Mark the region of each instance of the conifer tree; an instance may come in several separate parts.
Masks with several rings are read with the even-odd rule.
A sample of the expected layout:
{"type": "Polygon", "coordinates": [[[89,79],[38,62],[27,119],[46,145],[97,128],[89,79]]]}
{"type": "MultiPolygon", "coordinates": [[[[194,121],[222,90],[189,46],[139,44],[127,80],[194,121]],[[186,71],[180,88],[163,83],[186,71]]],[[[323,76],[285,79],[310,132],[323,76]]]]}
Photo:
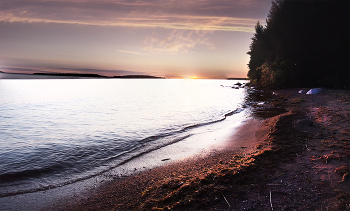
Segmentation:
{"type": "Polygon", "coordinates": [[[249,51],[250,59],[248,76],[253,83],[262,87],[274,88],[324,86],[329,87],[349,87],[350,83],[349,54],[349,1],[325,1],[309,0],[305,1],[295,0],[274,0],[268,15],[265,27],[261,26],[259,21],[255,27],[256,32],[253,36],[249,51]]]}

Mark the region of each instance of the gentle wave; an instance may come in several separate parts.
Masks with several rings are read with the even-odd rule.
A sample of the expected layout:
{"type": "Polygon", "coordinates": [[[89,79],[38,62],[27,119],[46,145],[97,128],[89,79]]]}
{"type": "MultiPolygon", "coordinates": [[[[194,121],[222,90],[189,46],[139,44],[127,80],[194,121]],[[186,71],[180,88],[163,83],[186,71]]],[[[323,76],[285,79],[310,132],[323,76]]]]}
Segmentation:
{"type": "MultiPolygon", "coordinates": [[[[44,184],[37,184],[37,187],[21,190],[11,191],[3,193],[0,193],[0,198],[10,196],[46,190],[70,184],[97,176],[109,171],[128,162],[145,154],[161,148],[181,141],[191,136],[190,130],[223,121],[229,116],[240,113],[245,109],[239,108],[224,114],[220,119],[203,123],[187,126],[177,131],[159,134],[145,138],[136,142],[139,143],[127,150],[125,149],[116,155],[111,156],[104,159],[106,163],[102,166],[106,167],[97,171],[93,168],[87,176],[84,171],[85,176],[79,176],[69,180],[56,184],[42,185],[44,184]]],[[[69,170],[73,164],[68,162],[59,162],[61,163],[54,164],[48,167],[37,169],[33,169],[16,172],[0,174],[0,181],[5,183],[10,182],[8,183],[24,180],[39,178],[43,176],[57,172],[61,172],[65,170],[69,170]]],[[[84,154],[87,158],[88,155],[84,154]]],[[[77,157],[83,156],[81,155],[77,157]]]]}
{"type": "Polygon", "coordinates": [[[87,179],[104,173],[117,167],[123,169],[124,164],[142,155],[185,139],[191,140],[191,136],[208,131],[205,126],[225,120],[229,116],[238,113],[246,95],[244,89],[230,89],[234,81],[216,80],[113,80],[106,79],[95,80],[0,80],[0,134],[0,197],[49,189],[87,179]]]}
{"type": "Polygon", "coordinates": [[[65,168],[63,165],[59,164],[56,164],[51,166],[43,168],[35,169],[24,170],[22,171],[10,173],[0,174],[0,181],[3,182],[12,182],[21,180],[35,177],[39,177],[43,175],[52,173],[56,171],[59,171],[65,168]]]}

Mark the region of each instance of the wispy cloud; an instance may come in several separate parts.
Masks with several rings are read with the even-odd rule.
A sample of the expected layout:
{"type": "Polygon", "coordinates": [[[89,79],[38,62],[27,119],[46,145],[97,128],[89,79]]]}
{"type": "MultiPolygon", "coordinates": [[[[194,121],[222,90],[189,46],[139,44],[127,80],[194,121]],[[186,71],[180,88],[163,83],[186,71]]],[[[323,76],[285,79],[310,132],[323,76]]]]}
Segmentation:
{"type": "Polygon", "coordinates": [[[159,38],[159,34],[158,36],[147,37],[144,42],[145,46],[143,50],[148,51],[154,53],[167,53],[171,54],[186,53],[190,53],[195,46],[199,44],[205,45],[214,51],[215,47],[214,44],[210,43],[206,36],[207,32],[199,31],[187,30],[189,31],[181,30],[173,30],[170,35],[164,38],[159,38]]]}
{"type": "Polygon", "coordinates": [[[87,0],[77,0],[73,1],[59,0],[48,1],[40,0],[33,1],[23,0],[13,0],[9,1],[0,1],[0,21],[9,22],[44,23],[77,24],[85,25],[108,26],[147,27],[159,27],[172,29],[199,30],[212,30],[235,31],[252,32],[257,19],[253,16],[257,16],[254,9],[260,5],[261,0],[252,1],[240,0],[235,1],[219,0],[212,1],[208,0],[172,1],[163,1],[159,0],[149,1],[142,0],[136,1],[118,0],[114,1],[104,0],[97,1],[87,0]]]}
{"type": "Polygon", "coordinates": [[[127,53],[139,55],[148,55],[146,54],[145,54],[137,52],[132,51],[120,50],[116,50],[123,53],[127,53]]]}
{"type": "Polygon", "coordinates": [[[22,67],[0,67],[0,71],[12,73],[27,73],[42,72],[42,70],[38,68],[34,68],[22,67]]]}

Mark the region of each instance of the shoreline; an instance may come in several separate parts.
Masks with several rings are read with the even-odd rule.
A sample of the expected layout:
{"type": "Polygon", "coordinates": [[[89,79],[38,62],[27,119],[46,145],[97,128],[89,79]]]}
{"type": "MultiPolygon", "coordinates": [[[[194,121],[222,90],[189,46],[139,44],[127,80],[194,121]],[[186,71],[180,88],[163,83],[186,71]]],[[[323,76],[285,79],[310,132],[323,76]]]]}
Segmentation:
{"type": "Polygon", "coordinates": [[[169,209],[176,210],[268,210],[272,208],[279,210],[344,210],[350,207],[350,186],[348,182],[349,176],[349,153],[350,133],[348,119],[350,115],[350,91],[338,90],[330,90],[323,94],[311,95],[298,94],[298,89],[290,89],[277,91],[270,104],[286,107],[287,112],[264,121],[261,126],[265,127],[252,153],[240,154],[235,150],[217,151],[204,156],[170,164],[119,180],[113,181],[102,187],[95,193],[79,202],[69,203],[57,210],[147,210],[154,209],[165,210],[169,209]],[[308,125],[307,121],[302,120],[311,120],[312,124],[308,125]]]}
{"type": "MultiPolygon", "coordinates": [[[[268,150],[268,144],[266,141],[270,128],[268,122],[253,118],[251,118],[237,128],[237,130],[232,134],[228,140],[218,145],[214,145],[212,149],[204,154],[197,154],[191,157],[173,162],[159,167],[141,172],[137,174],[121,178],[117,180],[109,182],[103,185],[94,193],[79,202],[75,202],[66,204],[57,210],[98,210],[96,209],[109,210],[147,210],[151,209],[153,200],[161,203],[162,199],[156,199],[159,193],[155,193],[154,196],[147,195],[154,189],[163,189],[164,186],[170,187],[170,189],[177,188],[190,185],[188,180],[195,181],[199,179],[206,181],[209,174],[209,183],[217,178],[219,182],[226,176],[226,165],[230,165],[230,172],[244,172],[246,167],[253,161],[252,156],[260,155],[262,150],[268,150]],[[132,203],[140,200],[140,195],[142,199],[150,198],[150,204],[140,207],[132,203]],[[219,172],[225,172],[223,175],[219,172]]],[[[57,205],[55,209],[48,208],[43,210],[56,210],[57,205]]],[[[184,208],[186,211],[187,203],[184,208]]],[[[209,201],[212,199],[205,199],[209,201]]],[[[181,195],[182,193],[176,193],[181,195]]]]}
{"type": "MultiPolygon", "coordinates": [[[[124,164],[100,175],[84,180],[50,189],[7,196],[0,199],[0,203],[4,209],[9,210],[55,210],[69,202],[77,202],[98,191],[100,186],[104,186],[115,180],[125,179],[131,175],[137,175],[150,170],[156,168],[170,164],[174,162],[183,162],[185,159],[193,157],[194,159],[211,153],[211,150],[216,151],[221,150],[224,144],[226,138],[232,136],[235,130],[251,118],[246,111],[234,114],[238,116],[227,116],[228,121],[220,121],[212,125],[204,126],[206,129],[200,128],[195,131],[193,135],[180,142],[176,142],[172,144],[138,156],[124,164]]],[[[237,149],[242,150],[241,146],[236,146],[237,149]]]]}

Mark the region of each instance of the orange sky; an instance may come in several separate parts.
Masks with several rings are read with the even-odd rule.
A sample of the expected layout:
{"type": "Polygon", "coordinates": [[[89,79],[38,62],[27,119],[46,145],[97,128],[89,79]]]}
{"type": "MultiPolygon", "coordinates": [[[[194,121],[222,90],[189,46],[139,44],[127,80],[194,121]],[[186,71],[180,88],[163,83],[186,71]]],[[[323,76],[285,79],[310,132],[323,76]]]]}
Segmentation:
{"type": "Polygon", "coordinates": [[[64,72],[93,73],[111,76],[117,75],[142,74],[170,77],[222,78],[231,77],[246,77],[249,58],[247,53],[256,22],[264,23],[271,4],[271,0],[114,0],[101,0],[97,1],[87,0],[13,0],[0,2],[0,71],[7,72],[27,73],[40,72],[64,72]]]}

